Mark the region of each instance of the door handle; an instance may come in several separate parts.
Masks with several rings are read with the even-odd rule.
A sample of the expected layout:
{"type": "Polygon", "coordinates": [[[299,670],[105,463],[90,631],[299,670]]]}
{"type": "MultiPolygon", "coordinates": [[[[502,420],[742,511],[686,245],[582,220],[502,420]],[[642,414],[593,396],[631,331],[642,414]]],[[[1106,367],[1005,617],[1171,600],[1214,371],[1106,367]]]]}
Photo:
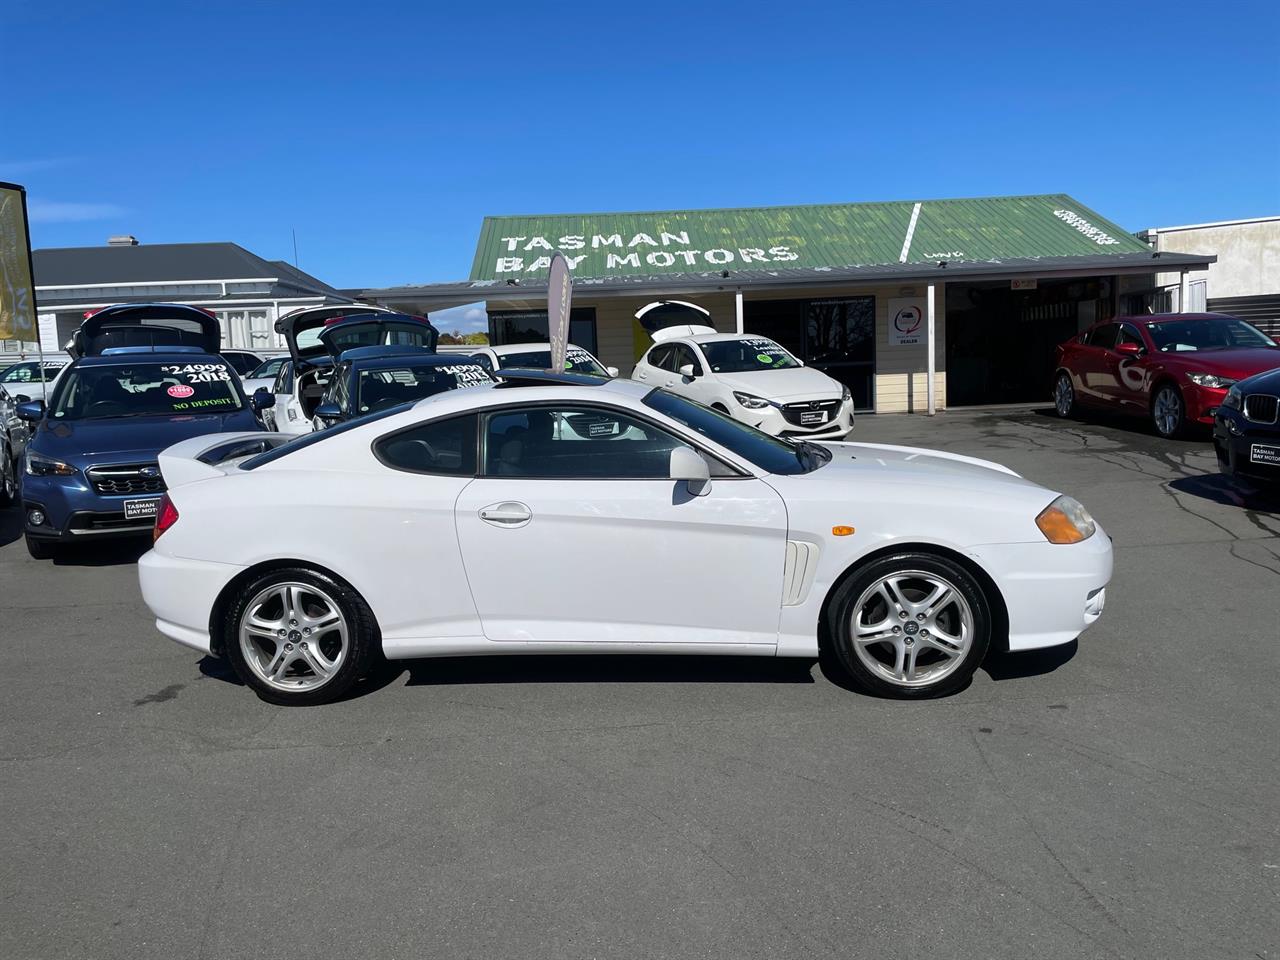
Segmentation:
{"type": "Polygon", "coordinates": [[[508,527],[519,527],[528,523],[532,519],[532,514],[528,506],[522,503],[511,501],[506,501],[489,505],[480,509],[478,513],[480,519],[495,526],[508,527]]]}

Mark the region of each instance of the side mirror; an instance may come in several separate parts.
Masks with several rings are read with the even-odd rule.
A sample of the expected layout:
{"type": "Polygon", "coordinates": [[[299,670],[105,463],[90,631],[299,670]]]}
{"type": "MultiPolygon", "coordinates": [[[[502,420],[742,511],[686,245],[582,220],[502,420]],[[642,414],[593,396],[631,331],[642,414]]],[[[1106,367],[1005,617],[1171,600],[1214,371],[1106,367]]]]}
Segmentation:
{"type": "Polygon", "coordinates": [[[1144,352],[1144,348],[1138,344],[1130,342],[1124,342],[1116,345],[1114,350],[1118,353],[1127,356],[1136,356],[1140,355],[1144,352]]]}
{"type": "Polygon", "coordinates": [[[709,467],[704,458],[691,448],[684,446],[679,446],[672,450],[670,457],[670,476],[673,481],[687,481],[689,492],[695,496],[703,496],[710,492],[711,483],[709,467]]]}
{"type": "Polygon", "coordinates": [[[615,366],[609,366],[605,368],[607,373],[610,378],[617,378],[619,375],[619,368],[615,366]]]}
{"type": "Polygon", "coordinates": [[[28,422],[38,422],[44,417],[46,408],[43,400],[28,400],[18,404],[15,409],[16,415],[21,419],[28,422]]]}
{"type": "Polygon", "coordinates": [[[678,372],[685,378],[692,379],[700,376],[701,375],[697,368],[692,364],[685,364],[680,367],[678,372]]]}
{"type": "Polygon", "coordinates": [[[250,406],[256,413],[275,406],[276,400],[274,394],[270,393],[267,388],[261,387],[254,393],[250,399],[250,406]]]}
{"type": "Polygon", "coordinates": [[[15,403],[25,403],[31,400],[30,396],[25,394],[16,394],[13,399],[15,403]]]}
{"type": "Polygon", "coordinates": [[[317,406],[314,415],[318,420],[329,421],[338,420],[342,418],[342,411],[338,404],[331,402],[325,402],[317,406]]]}

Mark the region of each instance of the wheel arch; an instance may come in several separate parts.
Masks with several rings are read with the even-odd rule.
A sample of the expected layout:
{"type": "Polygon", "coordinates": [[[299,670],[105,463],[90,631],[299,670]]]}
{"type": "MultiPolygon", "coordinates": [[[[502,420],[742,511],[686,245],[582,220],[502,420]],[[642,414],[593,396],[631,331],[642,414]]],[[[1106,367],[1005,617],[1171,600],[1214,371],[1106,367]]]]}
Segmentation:
{"type": "Polygon", "coordinates": [[[956,563],[972,575],[978,582],[989,605],[992,619],[992,632],[989,652],[1008,652],[1009,623],[1007,606],[998,585],[990,574],[972,558],[952,548],[926,541],[908,541],[885,546],[859,557],[847,566],[833,582],[823,599],[819,612],[818,632],[820,647],[830,643],[828,624],[829,612],[836,597],[845,583],[867,565],[887,556],[903,553],[927,553],[936,555],[956,563]]]}
{"type": "MultiPolygon", "coordinates": [[[[369,607],[368,601],[350,581],[335,571],[312,561],[293,558],[280,558],[260,562],[241,571],[222,588],[211,609],[209,620],[210,649],[215,656],[224,656],[222,624],[235,597],[242,586],[265,573],[275,570],[295,568],[306,569],[333,579],[358,596],[369,607]]],[[[380,636],[380,630],[375,613],[374,625],[380,636]]]]}
{"type": "Polygon", "coordinates": [[[1178,393],[1183,403],[1185,415],[1186,399],[1182,392],[1181,385],[1173,374],[1165,370],[1158,373],[1153,377],[1148,395],[1148,413],[1154,412],[1154,401],[1157,394],[1163,386],[1172,386],[1178,393]]]}

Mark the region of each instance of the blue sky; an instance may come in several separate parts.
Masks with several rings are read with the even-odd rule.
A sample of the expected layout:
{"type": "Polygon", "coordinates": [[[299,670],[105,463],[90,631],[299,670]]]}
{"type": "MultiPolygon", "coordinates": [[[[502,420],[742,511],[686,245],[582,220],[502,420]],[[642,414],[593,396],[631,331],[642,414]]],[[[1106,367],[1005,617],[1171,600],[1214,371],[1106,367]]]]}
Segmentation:
{"type": "Polygon", "coordinates": [[[1280,213],[1280,3],[1056,3],[613,4],[256,4],[76,4],[9,0],[1,16],[0,79],[6,92],[0,178],[28,185],[35,246],[94,245],[114,233],[134,233],[143,243],[233,240],[268,258],[292,260],[296,229],[300,267],[339,287],[463,279],[485,214],[631,210],[1066,192],[1130,229],[1280,213]]]}

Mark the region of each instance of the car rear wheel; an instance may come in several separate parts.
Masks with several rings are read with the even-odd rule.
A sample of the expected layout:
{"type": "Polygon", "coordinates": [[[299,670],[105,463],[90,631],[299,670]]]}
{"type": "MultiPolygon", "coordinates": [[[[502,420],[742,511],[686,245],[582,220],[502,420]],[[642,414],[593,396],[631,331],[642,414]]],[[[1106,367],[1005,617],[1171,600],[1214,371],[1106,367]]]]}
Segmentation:
{"type": "Polygon", "coordinates": [[[14,502],[17,488],[15,462],[10,455],[10,450],[7,445],[0,448],[0,508],[6,508],[14,502]]]}
{"type": "Polygon", "coordinates": [[[237,675],[265,701],[282,705],[311,705],[332,701],[347,692],[363,675],[379,638],[374,617],[362,598],[351,587],[319,572],[304,568],[287,568],[269,572],[244,584],[231,607],[224,624],[223,648],[237,675]]]}
{"type": "Polygon", "coordinates": [[[1157,389],[1152,402],[1152,416],[1153,424],[1158,434],[1167,439],[1176,438],[1183,429],[1185,416],[1185,405],[1180,391],[1175,385],[1166,383],[1157,389]]]}
{"type": "Polygon", "coordinates": [[[1054,398],[1055,410],[1058,416],[1064,418],[1071,418],[1075,412],[1076,403],[1073,384],[1070,375],[1065,372],[1060,372],[1056,380],[1054,390],[1054,398]]]}
{"type": "Polygon", "coordinates": [[[836,654],[855,684],[868,692],[889,697],[915,699],[947,695],[965,686],[985,657],[990,643],[991,617],[987,598],[975,577],[958,564],[942,556],[918,551],[884,557],[870,562],[845,581],[829,609],[828,623],[836,654]]]}

